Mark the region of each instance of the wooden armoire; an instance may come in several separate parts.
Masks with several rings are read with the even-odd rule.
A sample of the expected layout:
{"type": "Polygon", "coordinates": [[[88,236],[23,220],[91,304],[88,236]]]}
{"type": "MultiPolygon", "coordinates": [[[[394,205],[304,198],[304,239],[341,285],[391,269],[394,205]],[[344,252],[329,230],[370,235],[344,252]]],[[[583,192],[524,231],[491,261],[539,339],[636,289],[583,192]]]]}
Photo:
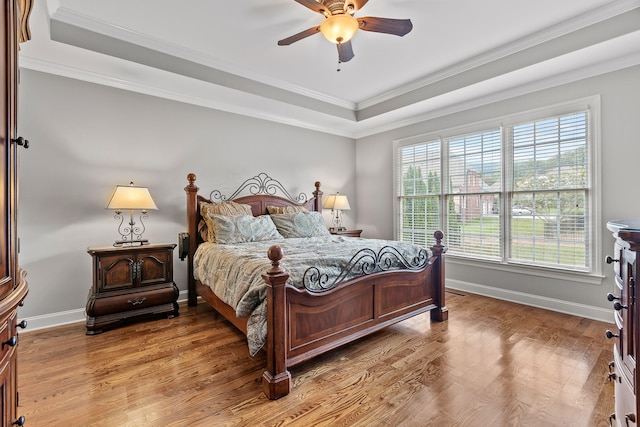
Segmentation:
{"type": "Polygon", "coordinates": [[[28,292],[28,287],[24,271],[20,269],[18,262],[17,213],[18,193],[17,173],[18,161],[18,150],[28,147],[28,141],[17,135],[17,111],[19,72],[18,65],[18,42],[29,38],[28,21],[32,0],[3,0],[0,34],[2,38],[3,60],[0,69],[2,80],[1,88],[2,94],[0,137],[0,310],[0,426],[24,425],[26,419],[18,413],[17,349],[18,341],[17,329],[26,327],[26,322],[17,321],[17,307],[22,304],[28,292]]]}

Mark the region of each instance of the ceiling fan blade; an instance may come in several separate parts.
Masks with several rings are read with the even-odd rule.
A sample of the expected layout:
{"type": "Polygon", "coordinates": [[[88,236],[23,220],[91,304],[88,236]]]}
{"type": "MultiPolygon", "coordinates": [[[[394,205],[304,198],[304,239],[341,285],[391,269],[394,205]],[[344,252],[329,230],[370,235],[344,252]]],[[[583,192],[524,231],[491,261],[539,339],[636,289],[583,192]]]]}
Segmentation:
{"type": "Polygon", "coordinates": [[[339,61],[343,63],[349,61],[354,57],[354,53],[352,47],[351,41],[350,40],[344,43],[338,43],[337,46],[339,57],[339,61]]]}
{"type": "Polygon", "coordinates": [[[331,14],[330,13],[323,4],[318,1],[314,0],[295,0],[295,1],[304,6],[314,11],[322,14],[326,16],[331,14]]]}
{"type": "Polygon", "coordinates": [[[372,17],[357,18],[360,25],[359,29],[367,31],[385,33],[400,36],[404,36],[412,30],[413,26],[410,19],[396,19],[372,17]]]}
{"type": "Polygon", "coordinates": [[[308,29],[286,38],[279,41],[277,44],[281,46],[289,45],[295,42],[307,37],[315,34],[320,31],[320,27],[316,26],[308,29]]]}

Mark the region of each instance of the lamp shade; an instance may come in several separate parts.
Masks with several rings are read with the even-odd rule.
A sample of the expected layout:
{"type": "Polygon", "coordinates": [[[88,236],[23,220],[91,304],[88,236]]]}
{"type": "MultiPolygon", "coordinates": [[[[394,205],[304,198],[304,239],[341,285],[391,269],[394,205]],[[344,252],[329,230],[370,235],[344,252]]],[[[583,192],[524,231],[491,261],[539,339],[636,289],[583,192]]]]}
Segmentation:
{"type": "Polygon", "coordinates": [[[348,14],[331,15],[324,20],[320,26],[320,31],[326,39],[333,43],[346,43],[352,38],[359,27],[359,24],[356,18],[348,14]]]}
{"type": "Polygon", "coordinates": [[[323,202],[323,208],[327,209],[336,210],[350,210],[350,206],[346,195],[341,194],[337,193],[335,194],[330,194],[323,202]]]}
{"type": "Polygon", "coordinates": [[[106,209],[123,210],[156,210],[158,209],[150,194],[148,188],[136,186],[131,182],[129,186],[118,185],[114,190],[108,205],[106,209]]]}

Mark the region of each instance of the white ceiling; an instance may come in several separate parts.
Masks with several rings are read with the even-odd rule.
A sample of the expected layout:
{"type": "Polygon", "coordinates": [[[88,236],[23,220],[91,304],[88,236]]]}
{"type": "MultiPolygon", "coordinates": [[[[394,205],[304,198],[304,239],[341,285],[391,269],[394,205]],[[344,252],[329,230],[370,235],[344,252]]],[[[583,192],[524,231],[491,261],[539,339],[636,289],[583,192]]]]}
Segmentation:
{"type": "Polygon", "coordinates": [[[31,21],[32,40],[21,47],[21,63],[24,67],[304,127],[355,138],[509,96],[640,63],[640,0],[388,0],[370,0],[355,17],[371,16],[412,19],[414,29],[404,37],[359,31],[352,41],[356,58],[338,67],[336,47],[317,34],[287,46],[278,46],[276,41],[321,23],[324,17],[291,0],[245,0],[232,2],[217,0],[36,0],[31,21]]]}

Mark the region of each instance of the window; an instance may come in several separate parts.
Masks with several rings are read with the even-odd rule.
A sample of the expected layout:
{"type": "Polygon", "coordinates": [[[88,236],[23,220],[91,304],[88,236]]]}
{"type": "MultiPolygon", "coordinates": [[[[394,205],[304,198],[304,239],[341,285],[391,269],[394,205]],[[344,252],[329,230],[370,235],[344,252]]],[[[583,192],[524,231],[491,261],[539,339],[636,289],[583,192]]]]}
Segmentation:
{"type": "Polygon", "coordinates": [[[419,136],[396,142],[396,218],[398,239],[428,246],[432,244],[434,230],[444,230],[449,255],[506,263],[589,272],[593,271],[592,219],[593,215],[593,140],[590,129],[590,103],[553,108],[553,116],[548,111],[520,114],[477,125],[470,131],[461,128],[443,132],[440,137],[419,136]]]}

